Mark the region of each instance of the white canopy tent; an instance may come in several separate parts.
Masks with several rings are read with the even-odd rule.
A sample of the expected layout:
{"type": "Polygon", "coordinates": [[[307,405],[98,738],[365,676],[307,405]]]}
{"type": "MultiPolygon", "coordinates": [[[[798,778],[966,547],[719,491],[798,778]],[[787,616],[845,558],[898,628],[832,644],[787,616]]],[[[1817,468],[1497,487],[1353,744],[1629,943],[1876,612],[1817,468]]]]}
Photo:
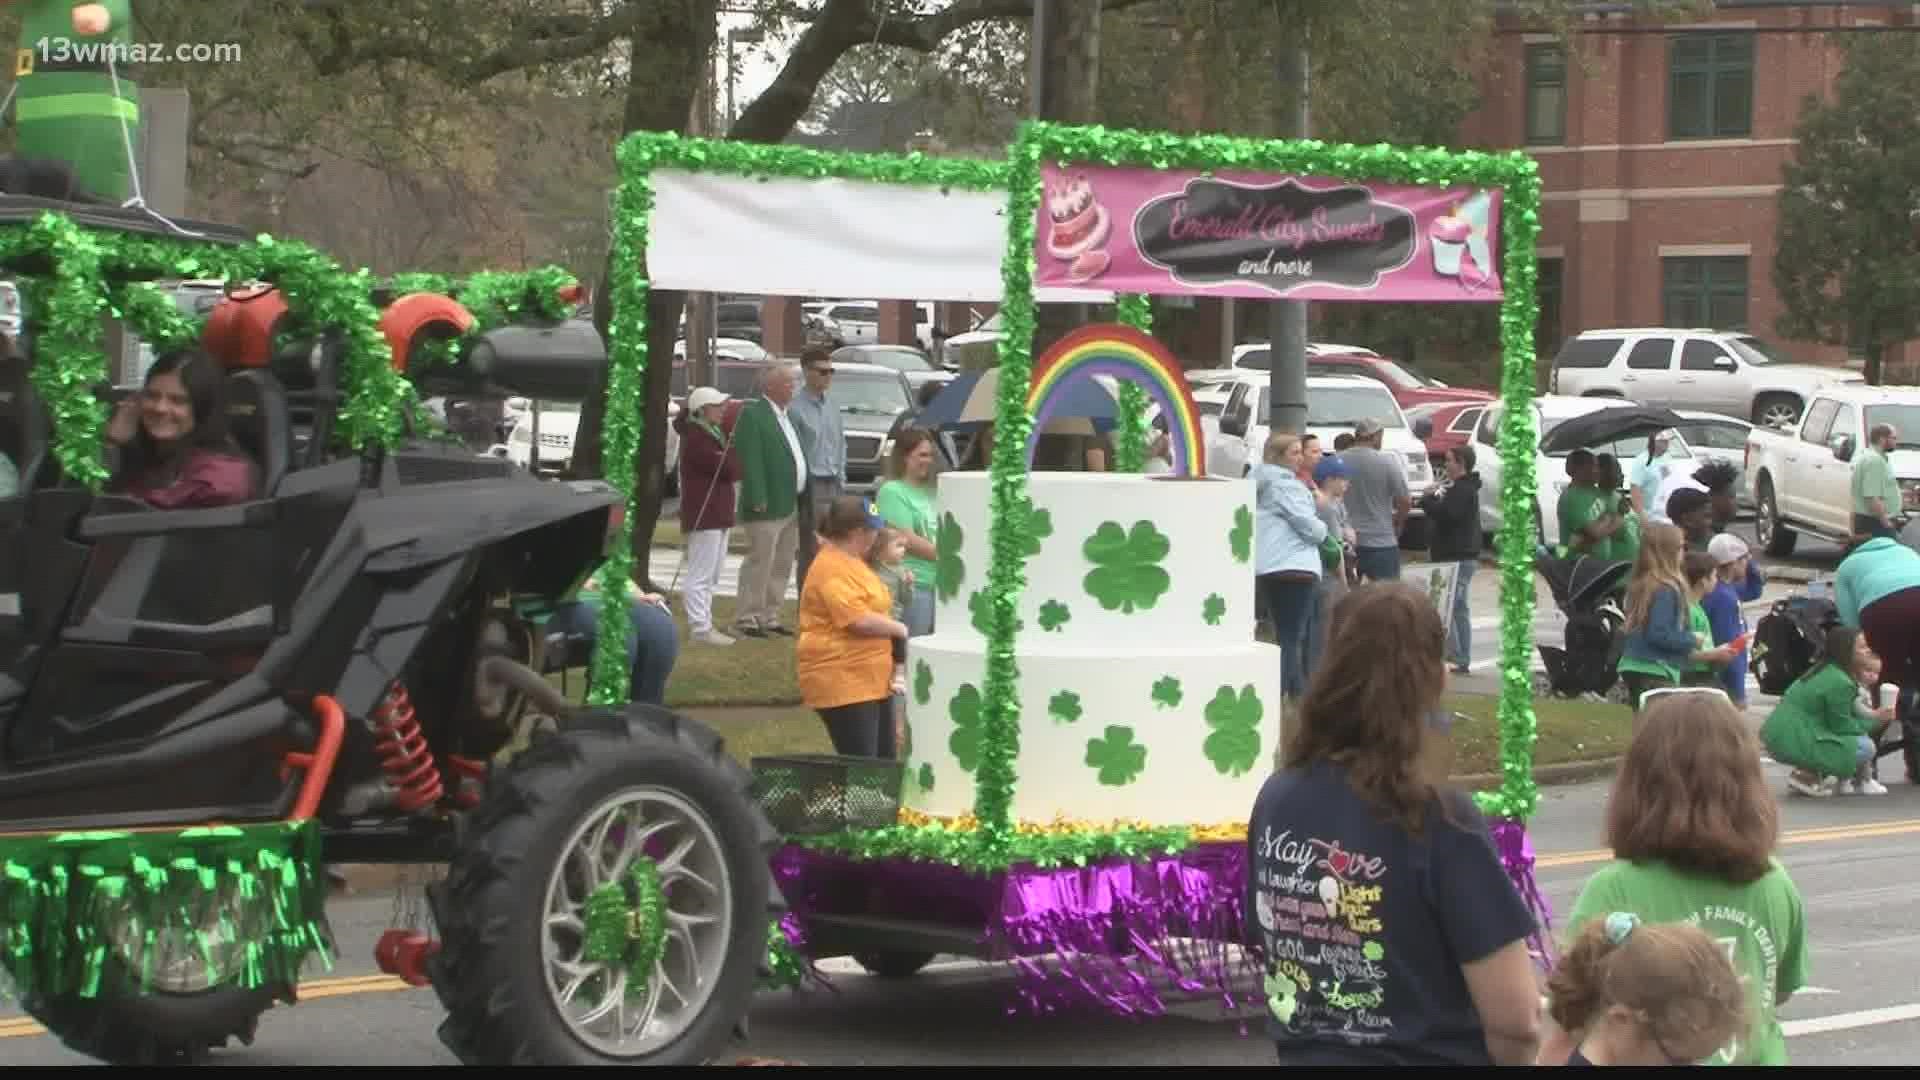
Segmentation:
{"type": "MultiPolygon", "coordinates": [[[[645,262],[651,285],[667,289],[759,295],[999,303],[1003,298],[1001,265],[1007,245],[1006,194],[837,179],[750,178],[658,168],[649,174],[653,195],[645,262]]],[[[1035,295],[1041,303],[1111,303],[1114,295],[1106,290],[1041,289],[1035,295]]]]}

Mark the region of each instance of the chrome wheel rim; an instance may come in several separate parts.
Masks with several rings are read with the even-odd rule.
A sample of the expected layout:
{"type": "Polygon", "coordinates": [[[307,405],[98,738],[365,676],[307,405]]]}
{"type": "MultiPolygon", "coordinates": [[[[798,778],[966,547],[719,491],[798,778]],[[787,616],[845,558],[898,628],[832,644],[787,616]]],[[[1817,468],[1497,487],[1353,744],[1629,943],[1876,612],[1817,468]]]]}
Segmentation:
{"type": "Polygon", "coordinates": [[[711,822],[678,793],[655,787],[625,789],[601,801],[569,836],[549,877],[542,909],[541,945],[545,981],[556,1012],[580,1041],[608,1057],[638,1057],[657,1052],[681,1036],[697,1020],[716,988],[731,944],[733,891],[723,848],[711,822]],[[666,903],[664,948],[650,973],[634,973],[582,958],[586,943],[585,908],[595,890],[627,873],[637,858],[654,860],[666,903]],[[646,985],[631,995],[628,986],[642,977],[646,985]]]}
{"type": "Polygon", "coordinates": [[[161,908],[168,913],[155,925],[144,922],[131,900],[123,897],[105,905],[102,933],[111,944],[124,967],[138,974],[140,984],[156,992],[180,995],[204,993],[234,979],[242,969],[248,941],[263,938],[267,932],[256,912],[244,908],[231,883],[209,893],[187,883],[169,886],[169,903],[161,908]]]}

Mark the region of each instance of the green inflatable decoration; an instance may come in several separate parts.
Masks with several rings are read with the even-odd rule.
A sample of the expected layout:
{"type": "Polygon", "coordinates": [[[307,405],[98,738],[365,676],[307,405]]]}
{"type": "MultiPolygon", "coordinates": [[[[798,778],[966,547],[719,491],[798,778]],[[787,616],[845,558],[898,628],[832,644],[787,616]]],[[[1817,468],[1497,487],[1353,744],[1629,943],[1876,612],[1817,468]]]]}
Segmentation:
{"type": "Polygon", "coordinates": [[[24,158],[56,159],[72,165],[76,178],[92,195],[118,205],[132,195],[128,140],[138,140],[141,110],[138,85],[130,79],[129,63],[134,54],[131,0],[76,4],[66,0],[26,0],[15,65],[14,116],[18,131],[17,153],[24,158]]]}

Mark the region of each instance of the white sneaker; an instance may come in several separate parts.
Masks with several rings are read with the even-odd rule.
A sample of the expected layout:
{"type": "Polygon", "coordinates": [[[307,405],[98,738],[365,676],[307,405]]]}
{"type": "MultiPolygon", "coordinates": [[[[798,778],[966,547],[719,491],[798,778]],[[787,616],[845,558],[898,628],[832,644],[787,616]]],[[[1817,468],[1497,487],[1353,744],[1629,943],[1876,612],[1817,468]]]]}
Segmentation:
{"type": "Polygon", "coordinates": [[[1797,794],[1808,797],[1817,798],[1829,797],[1834,794],[1836,784],[1834,778],[1821,778],[1810,781],[1790,774],[1786,782],[1788,789],[1797,794]]]}
{"type": "Polygon", "coordinates": [[[1851,781],[1848,787],[1849,794],[1862,795],[1884,795],[1888,793],[1888,789],[1875,779],[1870,777],[1851,781]]]}
{"type": "Polygon", "coordinates": [[[713,629],[692,634],[690,639],[699,643],[717,646],[727,646],[735,643],[736,639],[713,629]]]}

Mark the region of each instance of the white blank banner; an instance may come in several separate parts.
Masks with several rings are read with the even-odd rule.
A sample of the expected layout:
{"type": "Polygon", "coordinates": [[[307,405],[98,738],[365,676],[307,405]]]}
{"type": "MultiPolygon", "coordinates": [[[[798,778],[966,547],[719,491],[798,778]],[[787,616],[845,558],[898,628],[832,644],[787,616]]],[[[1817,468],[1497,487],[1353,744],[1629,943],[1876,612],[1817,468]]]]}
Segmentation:
{"type": "MultiPolygon", "coordinates": [[[[1001,264],[1006,245],[1006,193],[947,190],[834,179],[746,178],[661,169],[650,174],[654,200],[645,262],[649,279],[657,288],[756,295],[940,301],[1002,302],[1001,264]]],[[[1049,289],[1037,293],[1040,302],[1110,302],[1110,291],[1049,289]]]]}

